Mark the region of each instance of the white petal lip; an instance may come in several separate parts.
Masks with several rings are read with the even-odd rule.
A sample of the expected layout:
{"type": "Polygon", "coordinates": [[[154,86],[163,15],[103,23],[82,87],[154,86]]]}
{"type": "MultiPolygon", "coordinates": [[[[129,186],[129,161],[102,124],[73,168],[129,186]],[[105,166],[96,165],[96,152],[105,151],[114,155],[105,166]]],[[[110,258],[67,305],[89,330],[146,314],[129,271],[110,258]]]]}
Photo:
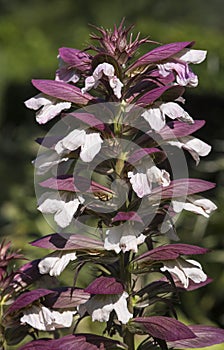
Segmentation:
{"type": "Polygon", "coordinates": [[[71,151],[75,150],[85,143],[85,140],[86,134],[84,130],[80,130],[76,129],[71,132],[65,137],[62,140],[58,141],[56,145],[55,144],[55,149],[58,154],[62,154],[63,152],[67,150],[71,151]]]}
{"type": "Polygon", "coordinates": [[[192,203],[185,203],[183,207],[185,210],[190,211],[197,214],[200,214],[208,218],[210,216],[199,206],[195,205],[192,203]]]}
{"type": "Polygon", "coordinates": [[[162,186],[165,187],[169,185],[170,183],[170,175],[166,170],[162,169],[162,170],[155,166],[153,166],[146,170],[148,171],[146,172],[148,181],[151,182],[157,183],[162,186]]]}
{"type": "Polygon", "coordinates": [[[55,117],[63,111],[63,110],[68,109],[71,107],[71,103],[69,102],[59,102],[55,104],[51,104],[43,106],[41,110],[36,114],[36,119],[39,124],[44,124],[55,117]]]}
{"type": "Polygon", "coordinates": [[[207,218],[208,218],[211,213],[215,210],[217,209],[217,207],[211,200],[204,198],[202,198],[196,199],[192,197],[188,197],[186,202],[184,202],[180,200],[173,200],[172,203],[173,208],[175,212],[179,213],[180,211],[184,209],[191,212],[202,215],[207,218]]]}
{"type": "Polygon", "coordinates": [[[100,64],[99,64],[95,69],[92,75],[86,78],[84,88],[81,89],[82,93],[84,93],[88,91],[92,88],[97,86],[99,82],[100,79],[102,78],[103,74],[108,77],[109,81],[109,83],[114,93],[114,94],[117,98],[121,98],[121,90],[123,86],[123,83],[119,80],[115,74],[115,70],[113,66],[113,65],[110,64],[105,62],[100,64]]]}
{"type": "Polygon", "coordinates": [[[146,236],[142,234],[139,235],[139,233],[131,232],[131,229],[128,230],[128,227],[126,227],[127,232],[125,232],[125,227],[124,229],[120,228],[114,229],[113,228],[106,231],[106,236],[105,240],[104,245],[105,250],[114,250],[117,254],[121,251],[125,252],[130,251],[137,253],[138,249],[138,245],[142,244],[145,240],[146,236]]]}
{"type": "Polygon", "coordinates": [[[133,226],[128,223],[127,223],[123,226],[124,225],[117,226],[106,231],[106,235],[105,242],[104,246],[106,250],[114,250],[117,254],[121,251],[125,252],[131,250],[137,253],[138,249],[138,245],[144,242],[145,238],[147,237],[142,234],[139,234],[139,228],[137,229],[133,226]]]}
{"type": "Polygon", "coordinates": [[[43,106],[50,104],[55,100],[48,98],[46,98],[48,97],[41,93],[25,101],[24,103],[26,107],[35,110],[37,110],[43,106]]]}
{"type": "Polygon", "coordinates": [[[128,298],[128,294],[125,292],[123,292],[123,293],[116,303],[114,305],[114,309],[117,315],[119,321],[125,324],[129,321],[129,319],[133,317],[133,316],[129,311],[127,307],[127,303],[126,299],[128,298]]]}
{"type": "Polygon", "coordinates": [[[96,87],[98,82],[99,81],[92,76],[90,76],[86,78],[85,81],[85,87],[81,89],[81,91],[83,94],[88,91],[94,87],[96,87]]]}
{"type": "Polygon", "coordinates": [[[115,96],[119,99],[121,98],[121,90],[123,86],[123,83],[115,76],[111,77],[109,77],[109,82],[111,87],[113,91],[115,96]]]}
{"type": "Polygon", "coordinates": [[[184,205],[186,203],[182,200],[180,199],[178,200],[177,198],[176,200],[172,200],[172,204],[173,210],[176,212],[174,213],[179,213],[184,209],[184,205]]]}
{"type": "Polygon", "coordinates": [[[132,186],[133,189],[139,198],[141,198],[145,196],[150,194],[152,190],[152,183],[156,183],[164,187],[168,186],[170,183],[170,175],[166,170],[162,169],[162,170],[155,166],[151,166],[148,170],[147,168],[146,174],[144,173],[138,173],[134,174],[133,172],[128,172],[128,177],[132,186]]]}
{"type": "Polygon", "coordinates": [[[178,139],[180,140],[170,140],[166,142],[172,146],[175,146],[181,149],[182,148],[188,151],[196,162],[196,165],[198,165],[200,160],[200,156],[205,156],[209,154],[211,150],[211,146],[199,139],[191,136],[188,136],[184,137],[178,139]]]}
{"type": "Polygon", "coordinates": [[[36,119],[39,124],[44,124],[58,115],[61,111],[65,109],[69,109],[71,106],[71,102],[62,102],[58,100],[53,98],[49,98],[43,94],[39,94],[35,96],[26,101],[25,102],[26,107],[31,108],[29,109],[39,110],[36,115],[36,119]]]}
{"type": "Polygon", "coordinates": [[[195,205],[202,207],[205,211],[205,212],[209,214],[218,208],[217,207],[211,200],[204,198],[200,198],[202,199],[196,199],[194,202],[195,205]]]}
{"type": "Polygon", "coordinates": [[[43,213],[44,214],[54,214],[54,219],[57,224],[61,227],[63,228],[67,227],[71,223],[72,219],[78,208],[81,203],[80,199],[76,198],[73,200],[67,202],[61,199],[60,198],[57,193],[46,192],[41,196],[39,200],[40,204],[37,209],[43,213]]]}
{"type": "Polygon", "coordinates": [[[102,145],[103,141],[100,136],[99,133],[93,133],[89,134],[86,134],[84,145],[83,143],[81,147],[80,158],[85,162],[91,162],[94,158],[99,152],[101,148],[101,143],[102,145]]]}
{"type": "Polygon", "coordinates": [[[158,131],[162,129],[166,124],[166,116],[173,120],[176,119],[192,124],[194,121],[186,111],[180,106],[177,103],[173,102],[169,102],[165,103],[155,104],[155,107],[153,107],[147,110],[141,115],[149,124],[152,129],[158,131]]]}
{"type": "Polygon", "coordinates": [[[33,305],[29,308],[24,310],[23,313],[24,314],[20,319],[21,323],[25,323],[31,325],[33,328],[44,331],[51,331],[60,328],[70,327],[72,323],[73,317],[74,312],[68,311],[60,312],[56,311],[52,311],[47,308],[44,306],[42,306],[33,305]]]}
{"type": "Polygon", "coordinates": [[[163,271],[167,271],[174,274],[180,281],[183,284],[184,288],[188,288],[189,284],[189,279],[191,279],[194,283],[198,283],[203,282],[207,279],[207,275],[204,273],[200,264],[200,263],[194,260],[185,260],[181,258],[179,258],[175,260],[170,260],[162,263],[165,265],[159,270],[163,271]]]}
{"type": "Polygon", "coordinates": [[[42,274],[48,274],[51,276],[59,276],[69,263],[70,261],[74,261],[77,257],[75,252],[71,253],[67,253],[55,252],[51,255],[47,256],[40,261],[38,265],[39,271],[42,274]]]}
{"type": "Polygon", "coordinates": [[[185,122],[190,123],[194,123],[194,121],[186,111],[180,106],[177,103],[173,102],[166,102],[168,103],[163,103],[160,105],[160,109],[165,119],[165,115],[166,115],[171,119],[179,119],[185,122]]]}
{"type": "Polygon", "coordinates": [[[99,133],[93,133],[87,134],[84,130],[80,130],[76,129],[69,133],[66,137],[61,140],[55,145],[55,149],[58,154],[62,154],[67,152],[65,151],[72,151],[77,149],[81,146],[80,158],[85,162],[91,162],[94,158],[99,152],[101,148],[101,143],[102,145],[103,141],[99,133]]]}
{"type": "Polygon", "coordinates": [[[152,189],[152,187],[147,178],[147,175],[143,173],[139,173],[133,174],[133,172],[128,172],[128,177],[130,178],[130,182],[132,186],[133,189],[139,198],[141,198],[151,193],[152,189]]]}
{"type": "Polygon", "coordinates": [[[206,59],[207,51],[203,50],[189,49],[185,49],[179,54],[181,55],[178,55],[180,59],[188,63],[199,64],[205,60],[206,59]]]}
{"type": "Polygon", "coordinates": [[[151,108],[146,111],[142,114],[142,117],[148,122],[150,126],[153,130],[158,131],[162,129],[165,125],[166,123],[164,115],[162,114],[160,108],[158,107],[154,107],[156,108],[151,108]]]}
{"type": "Polygon", "coordinates": [[[114,310],[116,312],[118,319],[121,323],[126,324],[133,315],[129,311],[127,307],[127,302],[128,294],[125,292],[123,292],[122,295],[96,295],[92,297],[84,304],[79,305],[78,308],[79,313],[82,315],[87,311],[89,315],[91,315],[93,321],[106,322],[109,320],[110,313],[114,310]]]}
{"type": "Polygon", "coordinates": [[[120,248],[123,252],[132,251],[136,253],[138,252],[138,245],[142,244],[145,240],[146,236],[142,234],[141,234],[137,236],[131,235],[125,235],[121,237],[119,245],[120,248]]]}
{"type": "Polygon", "coordinates": [[[200,139],[189,136],[190,137],[186,137],[180,138],[180,141],[184,143],[184,146],[195,151],[200,156],[206,156],[210,153],[211,149],[211,146],[206,143],[200,139]]]}

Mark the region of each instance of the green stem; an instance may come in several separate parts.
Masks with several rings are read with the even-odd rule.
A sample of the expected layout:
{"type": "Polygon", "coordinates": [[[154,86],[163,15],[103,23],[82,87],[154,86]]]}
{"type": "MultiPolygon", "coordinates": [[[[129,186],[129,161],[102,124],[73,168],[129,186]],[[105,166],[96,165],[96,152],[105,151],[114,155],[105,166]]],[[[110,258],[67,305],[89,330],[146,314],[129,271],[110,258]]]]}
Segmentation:
{"type": "MultiPolygon", "coordinates": [[[[131,274],[125,266],[124,253],[122,252],[120,256],[120,277],[122,281],[126,287],[126,289],[130,296],[131,292],[132,286],[131,274]]],[[[124,343],[128,346],[128,350],[135,350],[135,345],[134,334],[130,332],[127,326],[125,325],[123,325],[122,330],[123,339],[124,343]]],[[[131,298],[129,296],[128,303],[128,309],[132,314],[133,312],[133,307],[131,298]]]]}
{"type": "Polygon", "coordinates": [[[131,333],[126,327],[124,337],[123,336],[124,342],[128,347],[128,350],[135,350],[134,334],[135,333],[131,333]]]}
{"type": "MultiPolygon", "coordinates": [[[[126,265],[125,267],[125,255],[122,251],[120,254],[120,278],[121,280],[124,284],[129,295],[131,295],[132,289],[132,283],[131,274],[128,270],[126,265]]],[[[135,347],[134,334],[129,331],[128,327],[124,324],[123,326],[122,324],[122,334],[124,343],[128,346],[128,350],[135,350],[135,347]]],[[[115,169],[117,178],[121,178],[123,169],[124,167],[126,157],[126,153],[125,152],[121,152],[116,162],[115,169]]],[[[120,120],[121,114],[119,114],[115,119],[114,123],[115,127],[115,135],[118,137],[121,131],[121,125],[120,120]]],[[[133,307],[131,298],[129,296],[128,303],[128,308],[130,312],[133,312],[133,307]]]]}

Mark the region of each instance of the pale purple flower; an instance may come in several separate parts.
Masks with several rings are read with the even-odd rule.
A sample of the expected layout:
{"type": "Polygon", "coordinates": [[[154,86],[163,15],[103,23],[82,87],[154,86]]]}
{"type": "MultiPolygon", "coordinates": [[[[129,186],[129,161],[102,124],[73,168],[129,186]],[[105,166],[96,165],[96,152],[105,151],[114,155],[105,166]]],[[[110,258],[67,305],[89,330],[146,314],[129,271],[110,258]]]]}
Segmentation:
{"type": "Polygon", "coordinates": [[[77,257],[75,252],[70,252],[56,251],[51,254],[41,259],[41,260],[38,265],[39,271],[42,274],[48,274],[51,276],[59,276],[69,263],[70,261],[74,261],[77,257]]]}
{"type": "Polygon", "coordinates": [[[60,68],[56,71],[55,80],[57,81],[61,81],[69,83],[70,82],[74,83],[74,84],[78,82],[79,80],[79,76],[76,72],[75,70],[70,69],[65,66],[60,68]]]}
{"type": "Polygon", "coordinates": [[[201,63],[206,57],[206,51],[203,50],[185,49],[168,61],[164,63],[158,64],[159,73],[164,77],[168,76],[173,70],[176,74],[176,80],[178,85],[185,86],[189,86],[196,87],[198,84],[198,77],[192,71],[189,67],[188,64],[192,63],[197,64],[201,63]]]}
{"type": "Polygon", "coordinates": [[[143,113],[142,116],[149,124],[152,129],[158,131],[162,129],[166,124],[166,116],[173,120],[176,119],[186,122],[190,124],[194,123],[193,119],[190,116],[180,105],[174,102],[160,103],[162,102],[156,102],[153,107],[150,108],[143,113]]]}
{"type": "Polygon", "coordinates": [[[102,138],[101,138],[99,133],[93,133],[87,134],[84,130],[80,130],[76,129],[71,132],[65,137],[59,141],[58,142],[55,146],[55,148],[56,152],[60,155],[67,152],[68,151],[73,151],[81,147],[80,158],[85,162],[91,162],[93,159],[99,152],[101,148],[101,145],[103,142],[102,138]]]}
{"type": "Polygon", "coordinates": [[[41,93],[31,98],[26,101],[25,102],[26,107],[37,111],[36,115],[36,119],[39,124],[44,124],[46,123],[53,118],[61,113],[61,111],[69,109],[71,106],[71,102],[64,102],[52,97],[51,97],[41,93]]]}
{"type": "Polygon", "coordinates": [[[200,263],[194,260],[189,259],[187,260],[182,259],[184,258],[179,258],[175,260],[171,260],[163,261],[163,265],[165,266],[159,269],[163,272],[167,271],[176,276],[180,281],[183,284],[184,288],[188,288],[189,284],[189,280],[191,280],[195,283],[199,283],[203,282],[207,279],[207,275],[203,272],[202,267],[200,263]]]}
{"type": "Polygon", "coordinates": [[[79,197],[72,200],[67,201],[61,196],[60,198],[59,194],[50,192],[46,192],[40,197],[39,202],[40,203],[37,209],[40,211],[44,214],[54,214],[54,219],[57,224],[62,228],[68,227],[73,218],[73,217],[77,210],[80,204],[84,203],[84,199],[80,196],[79,197]]]}
{"type": "Polygon", "coordinates": [[[177,73],[176,79],[178,85],[184,86],[188,85],[189,86],[196,87],[198,84],[198,79],[197,75],[195,75],[188,65],[184,62],[168,62],[166,63],[157,65],[159,69],[159,73],[164,77],[169,76],[170,72],[175,71],[176,75],[177,73]]]}
{"type": "Polygon", "coordinates": [[[78,74],[76,69],[75,69],[65,62],[64,62],[60,56],[61,55],[58,55],[59,63],[59,67],[56,72],[55,79],[57,81],[61,81],[69,83],[70,82],[74,83],[74,84],[78,82],[80,78],[79,74],[78,74]]]}
{"type": "Polygon", "coordinates": [[[93,88],[96,88],[98,85],[100,80],[103,76],[104,75],[108,78],[110,86],[113,90],[114,94],[117,98],[121,98],[121,90],[123,86],[123,83],[119,80],[115,74],[115,70],[113,66],[113,65],[110,64],[105,62],[98,65],[93,72],[92,76],[87,77],[85,80],[85,87],[81,90],[83,94],[93,88]]]}
{"type": "Polygon", "coordinates": [[[78,306],[78,311],[81,315],[84,315],[86,311],[91,316],[93,321],[106,322],[109,320],[110,314],[114,309],[118,319],[121,323],[126,324],[133,315],[128,311],[127,303],[128,293],[124,292],[120,295],[114,294],[109,294],[107,295],[103,294],[95,295],[92,297],[85,303],[78,306]]]}
{"type": "Polygon", "coordinates": [[[34,328],[43,331],[52,331],[58,328],[67,328],[71,326],[73,319],[74,312],[68,311],[64,311],[62,312],[51,310],[44,306],[40,304],[41,305],[33,305],[23,310],[23,315],[20,319],[21,323],[24,324],[28,324],[34,328]]]}

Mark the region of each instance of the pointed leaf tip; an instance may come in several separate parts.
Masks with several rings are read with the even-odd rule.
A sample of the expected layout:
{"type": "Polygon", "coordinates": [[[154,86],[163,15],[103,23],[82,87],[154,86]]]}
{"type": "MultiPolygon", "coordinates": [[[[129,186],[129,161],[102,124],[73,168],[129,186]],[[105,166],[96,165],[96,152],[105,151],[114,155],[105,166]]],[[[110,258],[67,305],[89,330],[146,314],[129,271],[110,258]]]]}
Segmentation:
{"type": "Polygon", "coordinates": [[[39,90],[43,93],[50,96],[60,100],[71,102],[72,102],[79,105],[84,105],[89,104],[87,103],[94,98],[91,95],[87,93],[83,94],[79,88],[75,86],[61,81],[50,80],[32,79],[32,84],[39,90]]]}
{"type": "Polygon", "coordinates": [[[201,348],[223,343],[224,343],[224,329],[217,328],[217,327],[202,325],[191,325],[193,326],[188,326],[191,331],[196,335],[196,338],[192,339],[185,339],[173,341],[168,343],[168,347],[169,346],[175,349],[186,349],[201,348]]]}
{"type": "Polygon", "coordinates": [[[149,334],[155,338],[157,338],[168,341],[172,341],[184,339],[192,339],[196,337],[192,330],[181,322],[169,317],[159,316],[154,316],[150,317],[138,317],[133,319],[130,323],[134,323],[138,328],[139,325],[141,329],[145,330],[145,332],[149,334]]]}

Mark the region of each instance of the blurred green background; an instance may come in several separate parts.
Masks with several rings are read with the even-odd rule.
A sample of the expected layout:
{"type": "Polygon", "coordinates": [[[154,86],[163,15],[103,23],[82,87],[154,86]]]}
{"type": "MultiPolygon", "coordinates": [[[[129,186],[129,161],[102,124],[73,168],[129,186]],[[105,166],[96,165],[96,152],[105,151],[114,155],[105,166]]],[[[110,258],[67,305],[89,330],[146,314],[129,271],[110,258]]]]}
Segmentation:
{"type": "MultiPolygon", "coordinates": [[[[36,125],[33,112],[25,108],[23,102],[36,93],[30,82],[32,78],[53,79],[57,64],[58,47],[64,46],[82,49],[89,41],[90,24],[112,28],[114,23],[119,24],[122,18],[126,17],[126,25],[135,24],[134,33],[140,31],[142,37],[148,36],[152,39],[163,43],[196,40],[195,48],[208,50],[207,60],[199,66],[194,66],[193,70],[199,75],[199,86],[195,89],[188,89],[186,93],[186,109],[195,118],[207,120],[206,126],[196,134],[213,146],[213,152],[196,167],[190,159],[191,175],[217,182],[216,189],[205,194],[217,204],[218,208],[209,221],[193,214],[184,214],[178,222],[178,233],[185,243],[198,244],[212,249],[211,253],[199,260],[203,262],[205,271],[215,280],[211,285],[183,296],[183,317],[189,322],[197,322],[224,326],[224,276],[223,269],[224,253],[223,249],[224,243],[224,200],[223,176],[224,162],[223,154],[224,147],[224,2],[220,0],[189,0],[184,2],[177,0],[168,1],[160,0],[91,1],[71,0],[0,0],[0,161],[0,216],[1,238],[11,239],[16,248],[22,248],[31,260],[39,256],[39,250],[30,248],[27,242],[51,232],[43,217],[36,209],[36,202],[33,181],[33,167],[31,163],[36,154],[38,148],[34,141],[36,137],[44,134],[48,128],[36,125]]],[[[219,346],[212,349],[223,349],[219,346]]]]}

